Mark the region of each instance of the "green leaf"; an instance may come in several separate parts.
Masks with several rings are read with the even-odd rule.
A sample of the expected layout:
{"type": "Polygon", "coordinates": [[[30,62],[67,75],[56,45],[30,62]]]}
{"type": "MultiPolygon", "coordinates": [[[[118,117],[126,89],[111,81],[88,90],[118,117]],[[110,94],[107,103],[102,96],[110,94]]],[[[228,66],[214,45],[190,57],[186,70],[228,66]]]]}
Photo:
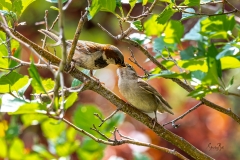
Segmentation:
{"type": "Polygon", "coordinates": [[[88,137],[84,137],[84,138],[81,145],[77,151],[77,152],[79,159],[88,159],[93,160],[98,159],[102,159],[104,151],[104,148],[107,146],[104,144],[98,143],[93,140],[92,139],[88,137]]]}
{"type": "Polygon", "coordinates": [[[23,159],[24,157],[24,144],[22,140],[18,138],[14,138],[9,149],[9,158],[12,159],[23,159]]]}
{"type": "Polygon", "coordinates": [[[71,93],[66,99],[65,104],[65,109],[67,109],[73,105],[76,100],[77,100],[78,96],[77,92],[75,92],[71,93]]]}
{"type": "Polygon", "coordinates": [[[188,48],[180,52],[180,55],[182,60],[186,60],[191,59],[196,57],[196,48],[192,46],[189,46],[188,48]]]}
{"type": "Polygon", "coordinates": [[[240,68],[240,62],[237,58],[233,57],[226,56],[228,57],[224,57],[220,59],[221,65],[222,70],[229,69],[240,68]]]}
{"type": "Polygon", "coordinates": [[[67,141],[72,142],[76,141],[76,139],[77,131],[73,128],[71,127],[67,129],[66,133],[66,137],[67,141]]]}
{"type": "Polygon", "coordinates": [[[0,71],[2,70],[1,68],[9,68],[9,64],[10,60],[7,58],[1,58],[4,56],[8,56],[8,52],[6,47],[5,44],[5,37],[6,39],[4,32],[0,31],[0,71]]]}
{"type": "Polygon", "coordinates": [[[30,86],[32,79],[29,79],[26,85],[21,88],[18,90],[18,93],[22,98],[24,94],[28,87],[30,86]]]}
{"type": "Polygon", "coordinates": [[[200,4],[200,0],[184,0],[184,2],[183,3],[188,6],[199,6],[200,4]]]}
{"type": "Polygon", "coordinates": [[[13,1],[12,2],[12,7],[11,11],[13,11],[19,16],[21,13],[22,8],[23,10],[22,1],[20,0],[15,0],[13,1]]]}
{"type": "Polygon", "coordinates": [[[93,114],[95,113],[100,114],[98,115],[102,116],[102,114],[95,106],[91,105],[80,105],[82,106],[78,106],[75,112],[74,111],[73,121],[75,125],[88,132],[94,135],[99,135],[96,132],[90,129],[94,123],[96,125],[100,123],[100,120],[93,114]],[[90,123],[85,123],[88,122],[90,123]]]}
{"type": "Polygon", "coordinates": [[[13,114],[28,114],[37,113],[37,111],[46,110],[46,106],[40,103],[26,103],[26,104],[19,106],[19,108],[14,112],[10,113],[8,113],[12,115],[13,114]]]}
{"type": "Polygon", "coordinates": [[[218,78],[221,78],[222,76],[221,65],[220,60],[217,60],[216,58],[216,54],[217,56],[218,52],[215,46],[213,44],[208,48],[207,57],[208,70],[208,74],[207,76],[209,77],[209,81],[211,78],[211,83],[209,84],[218,84],[218,78]]]}
{"type": "Polygon", "coordinates": [[[9,92],[17,91],[28,83],[29,78],[26,76],[24,76],[20,74],[15,72],[12,72],[6,75],[3,75],[0,79],[0,89],[1,87],[0,93],[11,93],[9,92]]]}
{"type": "Polygon", "coordinates": [[[29,5],[35,1],[36,0],[22,0],[22,6],[21,15],[29,5]]]}
{"type": "Polygon", "coordinates": [[[47,119],[49,120],[44,121],[41,125],[42,130],[44,135],[45,135],[45,137],[52,140],[56,140],[66,129],[66,124],[64,122],[52,119],[47,119]]]}
{"type": "Polygon", "coordinates": [[[58,8],[54,6],[50,6],[50,8],[59,12],[59,8],[58,8]]]}
{"type": "Polygon", "coordinates": [[[201,21],[201,33],[209,38],[216,39],[228,39],[228,35],[231,34],[231,30],[232,31],[234,26],[236,23],[234,16],[220,15],[216,16],[212,16],[205,19],[201,21]]]}
{"type": "Polygon", "coordinates": [[[32,153],[28,154],[24,156],[24,160],[42,160],[43,159],[42,156],[38,155],[40,154],[35,153],[32,153]]]}
{"type": "Polygon", "coordinates": [[[179,67],[184,68],[189,71],[193,71],[200,70],[203,72],[207,72],[208,70],[207,62],[206,60],[198,59],[200,60],[196,59],[191,59],[189,60],[179,60],[177,61],[179,66],[179,67]]]}
{"type": "Polygon", "coordinates": [[[186,11],[185,13],[184,11],[183,13],[182,11],[182,16],[181,21],[185,20],[190,18],[197,17],[197,15],[193,14],[190,13],[195,13],[195,10],[192,8],[187,8],[183,10],[186,11]],[[187,13],[186,12],[187,12],[189,12],[187,13]]]}
{"type": "Polygon", "coordinates": [[[0,157],[3,158],[7,157],[7,150],[8,148],[5,137],[1,138],[3,137],[0,137],[0,148],[1,152],[0,153],[0,157]]]}
{"type": "Polygon", "coordinates": [[[150,38],[152,37],[149,37],[144,34],[136,33],[131,33],[133,34],[129,35],[130,39],[134,40],[135,41],[141,45],[143,44],[147,44],[151,41],[150,38]]]}
{"type": "Polygon", "coordinates": [[[74,152],[79,148],[80,142],[78,141],[74,141],[76,142],[66,142],[63,144],[58,144],[56,147],[56,152],[58,156],[66,157],[70,155],[74,152]]]}
{"type": "Polygon", "coordinates": [[[12,7],[12,2],[9,0],[0,0],[0,6],[1,8],[0,9],[10,11],[12,7]]]}
{"type": "Polygon", "coordinates": [[[142,3],[143,7],[144,6],[147,4],[148,0],[143,0],[142,3]]]}
{"type": "Polygon", "coordinates": [[[154,15],[150,17],[144,24],[145,34],[148,36],[160,36],[163,31],[165,27],[165,23],[164,25],[160,24],[158,24],[156,20],[158,16],[156,15],[154,15]]]}
{"type": "Polygon", "coordinates": [[[143,27],[141,23],[141,21],[137,20],[138,21],[133,21],[130,26],[136,30],[141,31],[143,31],[143,27]]]}
{"type": "Polygon", "coordinates": [[[25,128],[26,127],[27,127],[31,125],[35,125],[39,124],[43,121],[49,118],[48,116],[41,114],[24,114],[22,115],[21,116],[21,120],[25,128]]]}
{"type": "Polygon", "coordinates": [[[228,85],[225,89],[225,91],[228,91],[230,89],[234,82],[234,76],[233,76],[230,81],[228,85]]]}
{"type": "Polygon", "coordinates": [[[198,100],[204,97],[208,94],[210,94],[214,92],[218,92],[218,90],[215,86],[215,89],[212,89],[200,86],[200,87],[194,90],[188,94],[188,96],[198,99],[198,100]]]}
{"type": "Polygon", "coordinates": [[[137,1],[138,0],[129,0],[130,7],[133,8],[135,5],[137,1]]]}
{"type": "Polygon", "coordinates": [[[107,0],[100,0],[99,3],[101,7],[102,8],[99,10],[104,11],[115,13],[116,5],[116,0],[109,0],[111,1],[107,0]]]}
{"type": "Polygon", "coordinates": [[[19,98],[16,98],[9,94],[4,94],[2,97],[2,104],[0,110],[0,112],[13,112],[17,111],[20,106],[26,104],[27,102],[19,98]]]}
{"type": "Polygon", "coordinates": [[[51,78],[47,78],[49,79],[42,80],[42,84],[45,90],[48,91],[53,90],[55,83],[51,78]]]}
{"type": "Polygon", "coordinates": [[[2,105],[0,109],[0,112],[8,112],[10,114],[19,114],[32,113],[36,113],[37,110],[45,110],[46,108],[45,106],[39,103],[30,103],[22,99],[11,96],[13,95],[8,94],[4,94],[2,97],[2,105]]]}
{"type": "Polygon", "coordinates": [[[164,41],[167,43],[171,44],[176,43],[180,43],[180,39],[182,38],[184,31],[184,26],[178,21],[173,20],[169,21],[169,22],[164,32],[165,34],[164,41]]]}
{"type": "Polygon", "coordinates": [[[164,70],[162,71],[158,74],[156,74],[150,77],[152,79],[157,77],[172,78],[186,79],[190,79],[191,78],[190,75],[185,72],[180,73],[172,72],[168,70],[164,70]]]}
{"type": "Polygon", "coordinates": [[[171,4],[169,4],[161,13],[157,18],[156,20],[158,24],[163,24],[167,23],[172,16],[172,15],[177,11],[172,8],[174,6],[171,4]]]}
{"type": "Polygon", "coordinates": [[[155,38],[153,42],[153,52],[160,53],[158,52],[163,52],[163,50],[167,49],[165,48],[170,49],[168,48],[175,50],[177,46],[177,44],[170,44],[165,42],[164,39],[165,37],[163,36],[158,37],[160,38],[155,38]]]}
{"type": "Polygon", "coordinates": [[[32,63],[31,62],[30,68],[28,70],[29,74],[32,79],[32,80],[31,84],[34,89],[36,93],[46,93],[46,91],[42,83],[41,77],[40,76],[35,65],[32,63]]]}
{"type": "Polygon", "coordinates": [[[100,10],[101,6],[99,3],[99,0],[93,0],[91,4],[90,8],[88,8],[88,12],[89,11],[87,18],[88,16],[88,20],[91,20],[99,10],[100,10]]]}
{"type": "Polygon", "coordinates": [[[13,118],[5,133],[5,138],[6,140],[10,140],[10,141],[15,138],[19,136],[20,132],[20,126],[16,125],[16,118],[14,116],[13,118]],[[13,122],[14,120],[15,122],[13,122]]]}

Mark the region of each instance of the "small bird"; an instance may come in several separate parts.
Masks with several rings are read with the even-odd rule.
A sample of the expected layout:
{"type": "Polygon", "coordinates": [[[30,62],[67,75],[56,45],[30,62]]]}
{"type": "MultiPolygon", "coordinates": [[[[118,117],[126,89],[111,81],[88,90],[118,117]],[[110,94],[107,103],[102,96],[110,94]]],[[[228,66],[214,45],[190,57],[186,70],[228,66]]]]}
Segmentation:
{"type": "MultiPolygon", "coordinates": [[[[125,66],[124,59],[124,57],[120,50],[116,47],[112,45],[108,44],[101,44],[93,42],[88,41],[78,40],[75,51],[72,61],[78,66],[90,70],[90,76],[95,78],[93,75],[93,70],[98,69],[104,68],[110,64],[114,64],[123,67],[125,66]]],[[[47,30],[42,29],[38,31],[42,33],[45,35],[56,42],[59,42],[59,37],[53,33],[47,30]]],[[[67,52],[69,52],[72,45],[72,40],[67,40],[66,43],[67,47],[67,52]]]]}
{"type": "Polygon", "coordinates": [[[171,110],[172,108],[162,96],[150,85],[139,77],[133,67],[126,63],[126,67],[120,67],[117,69],[117,73],[119,78],[118,83],[119,90],[123,97],[135,107],[140,110],[146,113],[150,113],[154,112],[155,118],[153,119],[155,119],[153,127],[154,128],[156,121],[157,123],[157,119],[156,112],[158,111],[162,113],[165,112],[169,112],[167,113],[174,114],[171,110]]]}

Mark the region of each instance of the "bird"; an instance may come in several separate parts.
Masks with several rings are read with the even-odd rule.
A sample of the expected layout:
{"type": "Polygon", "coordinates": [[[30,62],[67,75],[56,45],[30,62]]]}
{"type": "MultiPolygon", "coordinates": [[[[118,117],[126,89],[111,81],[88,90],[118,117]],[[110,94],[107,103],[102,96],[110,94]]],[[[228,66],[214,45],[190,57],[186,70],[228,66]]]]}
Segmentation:
{"type": "Polygon", "coordinates": [[[171,111],[172,108],[164,98],[150,85],[145,81],[140,78],[139,77],[134,69],[131,65],[127,64],[126,65],[125,67],[119,67],[117,70],[117,74],[119,78],[118,81],[118,85],[119,91],[124,98],[131,104],[136,108],[140,110],[145,113],[154,113],[154,120],[153,128],[154,128],[157,121],[157,119],[156,112],[159,111],[160,113],[167,112],[171,114],[175,114],[171,111]]]}
{"type": "MultiPolygon", "coordinates": [[[[93,76],[93,70],[104,68],[110,64],[114,64],[120,67],[124,67],[125,65],[124,61],[124,57],[122,53],[118,48],[113,45],[107,44],[102,44],[89,41],[79,40],[78,40],[74,54],[72,60],[76,66],[86,69],[90,70],[90,76],[96,79],[98,79],[93,76]]],[[[55,34],[50,31],[44,29],[40,29],[39,32],[40,32],[56,42],[59,43],[60,41],[59,37],[55,34]]],[[[66,43],[67,52],[69,52],[71,48],[73,40],[67,40],[66,43]]]]}

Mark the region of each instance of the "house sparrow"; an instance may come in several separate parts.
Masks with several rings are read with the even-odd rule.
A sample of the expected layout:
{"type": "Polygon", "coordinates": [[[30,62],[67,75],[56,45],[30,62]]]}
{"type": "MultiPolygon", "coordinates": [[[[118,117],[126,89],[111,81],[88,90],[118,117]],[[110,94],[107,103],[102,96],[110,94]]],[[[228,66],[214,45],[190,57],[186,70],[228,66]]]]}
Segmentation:
{"type": "MultiPolygon", "coordinates": [[[[78,66],[90,70],[90,74],[93,78],[93,70],[98,69],[104,68],[110,64],[113,64],[124,67],[125,66],[123,54],[121,52],[118,48],[112,45],[108,44],[101,44],[93,42],[88,41],[78,40],[75,51],[72,61],[78,66]]],[[[53,40],[57,42],[59,42],[59,37],[53,33],[47,30],[41,29],[39,31],[53,40]]],[[[67,47],[67,52],[69,52],[72,44],[72,40],[67,40],[66,43],[67,47]]]]}
{"type": "Polygon", "coordinates": [[[171,107],[161,95],[150,85],[139,77],[133,67],[126,63],[126,67],[121,67],[117,69],[117,73],[119,78],[118,83],[119,90],[123,97],[125,97],[128,102],[129,102],[138,109],[146,113],[153,113],[153,111],[155,116],[154,120],[155,119],[153,127],[154,129],[155,124],[157,121],[156,112],[158,111],[162,113],[165,112],[169,112],[167,113],[173,114],[173,113],[170,109],[172,108],[171,107]]]}

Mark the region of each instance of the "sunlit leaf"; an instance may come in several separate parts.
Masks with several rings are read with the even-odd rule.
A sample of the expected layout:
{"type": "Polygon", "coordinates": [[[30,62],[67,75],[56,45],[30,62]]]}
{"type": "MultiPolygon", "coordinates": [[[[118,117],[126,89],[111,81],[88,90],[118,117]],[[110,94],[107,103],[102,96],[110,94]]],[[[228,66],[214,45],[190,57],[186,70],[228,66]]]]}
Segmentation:
{"type": "Polygon", "coordinates": [[[93,0],[91,4],[90,8],[88,8],[88,12],[89,11],[87,18],[88,16],[88,20],[91,20],[99,10],[100,10],[101,6],[99,3],[99,0],[93,0]]]}
{"type": "Polygon", "coordinates": [[[234,16],[220,15],[216,16],[212,16],[205,19],[201,21],[201,33],[206,36],[213,39],[221,39],[219,38],[227,39],[229,34],[232,30],[236,22],[234,18],[234,16]]]}
{"type": "Polygon", "coordinates": [[[26,76],[24,76],[18,73],[13,71],[13,72],[10,73],[1,77],[0,80],[0,89],[1,87],[0,93],[9,93],[15,91],[17,91],[28,83],[29,78],[26,76]]]}
{"type": "Polygon", "coordinates": [[[22,98],[24,94],[28,87],[30,86],[32,79],[30,78],[25,86],[24,86],[18,90],[18,93],[22,98]]]}
{"type": "Polygon", "coordinates": [[[30,68],[28,70],[30,77],[31,75],[32,80],[31,85],[32,83],[32,86],[34,89],[36,93],[46,93],[46,91],[42,83],[41,77],[40,76],[35,65],[32,63],[31,62],[30,68]]]}
{"type": "Polygon", "coordinates": [[[56,145],[56,149],[57,155],[61,156],[65,156],[65,157],[70,155],[74,152],[79,148],[80,143],[79,141],[76,141],[72,142],[64,142],[66,143],[56,145]]]}
{"type": "Polygon", "coordinates": [[[165,49],[167,48],[167,49],[171,48],[171,49],[175,50],[177,45],[176,43],[174,44],[170,44],[165,42],[164,39],[166,37],[162,36],[158,37],[160,38],[155,38],[153,42],[153,51],[157,53],[160,52],[161,52],[165,49]]]}
{"type": "Polygon", "coordinates": [[[164,32],[165,34],[164,41],[167,43],[171,44],[175,43],[179,43],[181,38],[182,38],[184,31],[184,27],[181,23],[181,22],[173,20],[169,21],[169,22],[164,32]]]}
{"type": "Polygon", "coordinates": [[[77,156],[78,154],[79,159],[102,159],[102,158],[104,154],[104,148],[107,146],[104,144],[95,142],[94,140],[88,137],[84,137],[84,138],[81,145],[77,151],[77,156]]]}
{"type": "Polygon", "coordinates": [[[154,15],[150,17],[144,24],[145,34],[149,36],[160,36],[160,35],[163,31],[165,27],[165,23],[164,25],[160,24],[158,24],[156,20],[158,16],[156,15],[154,15]]]}
{"type": "Polygon", "coordinates": [[[162,71],[159,73],[151,76],[150,78],[152,79],[157,77],[172,78],[186,79],[190,79],[191,77],[190,75],[185,72],[181,73],[172,72],[167,70],[163,70],[165,71],[162,71]]]}
{"type": "Polygon", "coordinates": [[[172,16],[172,15],[177,11],[172,8],[174,6],[171,4],[169,4],[161,13],[157,18],[156,20],[158,24],[163,24],[167,23],[167,22],[172,16]]]}
{"type": "Polygon", "coordinates": [[[216,81],[213,83],[217,83],[218,82],[218,78],[221,78],[222,76],[221,65],[220,60],[217,60],[216,58],[216,54],[217,56],[218,52],[215,46],[212,44],[208,49],[207,56],[208,72],[209,77],[210,77],[214,78],[211,80],[216,81]]]}
{"type": "Polygon", "coordinates": [[[232,57],[226,56],[228,57],[224,57],[220,59],[221,65],[222,70],[229,69],[239,68],[240,66],[240,62],[237,58],[233,57],[232,57]]]}
{"type": "Polygon", "coordinates": [[[141,21],[135,21],[131,23],[131,27],[139,31],[143,31],[143,27],[141,21]]]}
{"type": "Polygon", "coordinates": [[[189,60],[179,60],[177,61],[179,66],[182,68],[187,69],[185,70],[192,71],[201,70],[203,72],[207,72],[208,70],[208,68],[206,60],[191,59],[189,60]]]}
{"type": "Polygon", "coordinates": [[[67,109],[73,105],[76,100],[77,100],[78,96],[77,92],[74,92],[70,94],[66,99],[65,105],[65,109],[67,109]]]}
{"type": "Polygon", "coordinates": [[[110,12],[114,13],[116,8],[116,0],[109,0],[111,1],[107,0],[100,0],[99,3],[101,7],[101,10],[104,11],[110,12]]]}
{"type": "Polygon", "coordinates": [[[55,140],[64,132],[66,128],[66,124],[64,122],[52,119],[49,119],[45,121],[41,124],[41,126],[43,133],[45,136],[46,137],[50,139],[55,140]]]}
{"type": "Polygon", "coordinates": [[[132,9],[134,7],[137,1],[138,0],[129,0],[129,3],[132,9]]]}
{"type": "Polygon", "coordinates": [[[9,149],[9,158],[12,159],[23,159],[24,155],[24,144],[22,140],[18,138],[14,138],[9,149]]]}
{"type": "Polygon", "coordinates": [[[39,114],[24,114],[22,115],[21,116],[21,121],[22,121],[24,126],[27,127],[31,125],[36,125],[49,118],[48,117],[47,115],[39,114]]]}
{"type": "Polygon", "coordinates": [[[0,136],[0,151],[1,149],[0,156],[2,158],[7,157],[7,150],[8,148],[7,143],[5,138],[1,138],[0,136]]]}

